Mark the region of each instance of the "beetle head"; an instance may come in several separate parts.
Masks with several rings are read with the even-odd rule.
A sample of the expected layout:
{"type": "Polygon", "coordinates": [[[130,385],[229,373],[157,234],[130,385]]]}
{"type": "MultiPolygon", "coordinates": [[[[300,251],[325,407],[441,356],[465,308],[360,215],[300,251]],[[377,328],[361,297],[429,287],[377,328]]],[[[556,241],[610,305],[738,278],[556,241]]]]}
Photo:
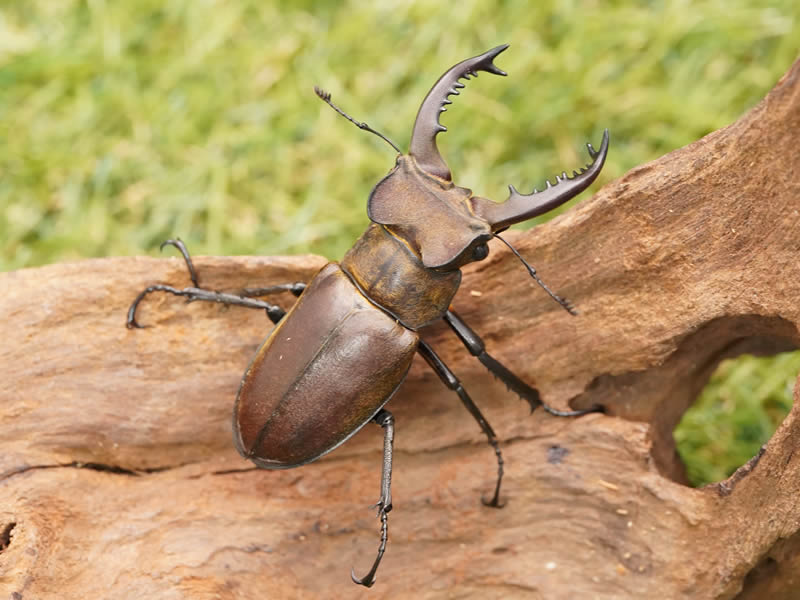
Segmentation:
{"type": "Polygon", "coordinates": [[[450,171],[436,146],[436,136],[447,129],[439,123],[439,116],[451,102],[449,96],[458,95],[465,84],[458,81],[484,71],[498,75],[507,75],[493,64],[493,59],[507,48],[507,43],[459,63],[442,75],[426,96],[418,112],[414,126],[408,154],[399,156],[395,168],[376,185],[369,197],[368,215],[373,222],[383,225],[398,237],[404,240],[420,257],[426,267],[439,270],[452,270],[472,261],[481,260],[488,255],[487,243],[493,234],[553,209],[580,193],[594,181],[603,166],[608,148],[608,134],[606,130],[599,152],[588,145],[592,163],[570,176],[563,172],[552,185],[548,180],[544,190],[525,195],[510,186],[510,197],[503,203],[496,203],[488,199],[473,195],[471,190],[454,185],[450,171]]]}

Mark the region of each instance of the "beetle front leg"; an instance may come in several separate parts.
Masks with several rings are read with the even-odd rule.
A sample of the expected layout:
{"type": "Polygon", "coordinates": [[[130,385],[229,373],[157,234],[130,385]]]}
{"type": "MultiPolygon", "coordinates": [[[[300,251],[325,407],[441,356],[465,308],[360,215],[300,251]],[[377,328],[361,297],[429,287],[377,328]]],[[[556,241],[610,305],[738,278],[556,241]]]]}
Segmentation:
{"type": "Polygon", "coordinates": [[[504,383],[507,387],[529,403],[532,412],[540,405],[550,414],[564,417],[579,416],[593,412],[602,412],[603,408],[598,406],[588,409],[566,411],[555,409],[542,402],[538,391],[523,381],[485,351],[484,343],[478,335],[452,310],[448,310],[444,315],[444,319],[453,330],[472,355],[476,357],[489,371],[504,383]]]}
{"type": "Polygon", "coordinates": [[[492,499],[488,501],[481,499],[484,505],[497,508],[503,507],[499,502],[499,493],[504,471],[504,462],[495,432],[464,389],[459,380],[427,343],[419,340],[418,351],[438,375],[448,388],[455,391],[467,409],[477,422],[488,438],[488,442],[494,450],[497,458],[498,469],[496,486],[492,499]]]}
{"type": "Polygon", "coordinates": [[[388,539],[388,512],[392,510],[391,489],[391,478],[394,431],[394,417],[389,411],[382,409],[371,419],[384,429],[384,438],[383,461],[381,484],[381,496],[377,505],[379,516],[381,520],[381,537],[377,556],[369,572],[362,578],[356,577],[354,569],[351,569],[351,578],[357,584],[370,587],[374,584],[376,572],[384,554],[388,539]]]}
{"type": "Polygon", "coordinates": [[[192,282],[193,286],[181,289],[166,285],[158,284],[147,287],[137,295],[128,310],[126,324],[127,328],[143,328],[135,319],[136,310],[141,301],[149,294],[155,292],[166,292],[174,295],[186,297],[188,301],[205,301],[265,310],[269,319],[276,324],[282,319],[286,312],[280,307],[264,301],[255,299],[253,297],[288,291],[298,297],[306,287],[305,283],[300,282],[284,284],[261,288],[245,288],[238,295],[199,288],[198,277],[188,250],[182,240],[177,238],[164,241],[160,246],[162,250],[167,245],[173,246],[179,250],[183,257],[192,282]]]}

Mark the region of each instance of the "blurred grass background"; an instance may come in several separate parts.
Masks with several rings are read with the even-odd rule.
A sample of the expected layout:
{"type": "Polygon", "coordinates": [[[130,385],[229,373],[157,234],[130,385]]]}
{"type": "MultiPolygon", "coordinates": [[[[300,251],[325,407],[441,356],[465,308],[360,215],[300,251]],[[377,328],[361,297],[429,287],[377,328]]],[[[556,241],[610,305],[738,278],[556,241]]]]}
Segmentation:
{"type": "MultiPolygon", "coordinates": [[[[370,189],[393,165],[393,151],[380,140],[349,125],[313,96],[312,85],[322,85],[344,109],[406,147],[418,104],[437,77],[453,63],[506,41],[512,47],[496,61],[511,76],[505,80],[486,75],[470,85],[443,119],[449,130],[438,142],[459,183],[495,200],[505,199],[509,182],[526,191],[553,174],[583,164],[585,141],[599,142],[604,126],[612,131],[612,150],[597,186],[733,121],[764,96],[798,56],[800,5],[797,1],[747,2],[740,0],[612,2],[570,0],[445,3],[377,0],[372,2],[221,0],[4,0],[0,6],[0,267],[6,270],[95,256],[154,254],[161,240],[180,235],[195,254],[289,254],[312,252],[338,259],[367,225],[365,202],[370,189]]],[[[742,359],[724,365],[675,434],[695,485],[721,479],[753,454],[789,409],[800,353],[768,359],[742,359]]]]}

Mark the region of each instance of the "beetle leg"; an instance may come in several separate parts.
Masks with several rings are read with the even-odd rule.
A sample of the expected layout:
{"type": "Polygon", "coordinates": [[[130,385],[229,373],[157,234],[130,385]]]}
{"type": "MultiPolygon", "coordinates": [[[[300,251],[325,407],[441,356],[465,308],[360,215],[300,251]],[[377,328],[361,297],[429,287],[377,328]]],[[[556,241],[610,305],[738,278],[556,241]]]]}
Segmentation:
{"type": "Polygon", "coordinates": [[[394,417],[389,411],[382,409],[371,419],[384,429],[384,451],[381,484],[381,496],[377,505],[379,516],[381,520],[381,537],[377,556],[370,570],[363,578],[359,578],[355,575],[355,571],[351,568],[351,577],[354,583],[370,587],[374,584],[376,572],[384,554],[388,539],[388,512],[392,510],[391,489],[391,478],[394,431],[394,417]]]}
{"type": "Polygon", "coordinates": [[[260,296],[287,291],[298,297],[306,287],[305,283],[299,282],[272,286],[261,288],[244,288],[238,295],[199,288],[198,277],[188,250],[180,238],[165,240],[160,246],[162,250],[167,245],[173,246],[179,250],[185,261],[193,286],[181,289],[170,286],[160,284],[149,286],[137,295],[128,310],[126,324],[127,328],[144,328],[136,321],[135,314],[139,304],[148,294],[158,291],[186,297],[188,301],[206,301],[266,310],[268,318],[276,325],[286,313],[281,307],[264,301],[253,299],[254,296],[260,296]]]}
{"type": "MultiPolygon", "coordinates": [[[[245,288],[239,291],[239,295],[246,297],[251,297],[262,296],[287,291],[292,293],[295,297],[299,297],[301,293],[305,290],[307,284],[303,282],[297,282],[293,283],[281,284],[259,288],[245,288]]],[[[200,288],[198,281],[198,277],[188,250],[184,243],[180,238],[164,240],[158,249],[163,250],[164,246],[171,245],[178,249],[183,257],[190,275],[190,278],[195,288],[200,288]]]]}
{"type": "Polygon", "coordinates": [[[448,310],[444,315],[444,319],[457,335],[472,355],[476,357],[480,362],[512,391],[528,402],[531,408],[531,412],[541,405],[547,412],[556,416],[578,416],[603,410],[601,406],[595,406],[589,409],[566,411],[555,409],[542,402],[538,391],[523,381],[485,351],[484,343],[478,335],[452,310],[448,310]]]}
{"type": "Polygon", "coordinates": [[[459,380],[427,343],[420,340],[418,346],[418,351],[438,375],[446,386],[457,393],[462,402],[486,435],[489,443],[495,451],[498,466],[497,481],[492,499],[488,502],[482,497],[483,504],[491,507],[500,508],[499,497],[500,487],[504,472],[504,462],[495,433],[490,425],[464,389],[459,380]]]}
{"type": "Polygon", "coordinates": [[[146,288],[135,298],[128,311],[126,326],[130,328],[144,328],[135,320],[135,313],[138,306],[144,297],[153,292],[166,292],[178,296],[186,297],[189,302],[196,301],[205,301],[265,310],[268,316],[273,323],[277,324],[285,314],[284,310],[280,307],[261,300],[215,291],[192,287],[178,289],[168,285],[156,284],[146,288]]]}
{"type": "Polygon", "coordinates": [[[239,291],[239,295],[246,297],[254,297],[268,295],[287,291],[291,293],[296,297],[300,296],[307,286],[307,284],[303,282],[297,282],[293,283],[280,284],[259,288],[244,288],[239,291]]]}
{"type": "Polygon", "coordinates": [[[162,252],[165,246],[170,245],[179,250],[186,264],[192,283],[195,288],[199,288],[198,277],[188,250],[183,242],[179,237],[174,239],[168,239],[161,243],[158,249],[162,252]]]}

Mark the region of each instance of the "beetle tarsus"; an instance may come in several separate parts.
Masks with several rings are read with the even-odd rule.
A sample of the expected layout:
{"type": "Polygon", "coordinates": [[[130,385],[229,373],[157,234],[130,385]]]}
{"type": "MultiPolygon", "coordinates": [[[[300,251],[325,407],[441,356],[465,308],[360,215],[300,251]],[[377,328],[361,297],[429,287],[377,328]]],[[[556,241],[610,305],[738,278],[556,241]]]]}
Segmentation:
{"type": "Polygon", "coordinates": [[[378,555],[372,565],[372,567],[364,577],[357,577],[355,569],[350,568],[350,578],[356,583],[365,587],[371,587],[375,582],[375,573],[377,573],[383,554],[386,550],[386,543],[389,539],[389,519],[385,511],[382,507],[380,512],[381,524],[381,541],[378,547],[378,555]]]}
{"type": "Polygon", "coordinates": [[[169,286],[157,284],[149,286],[139,293],[130,306],[127,314],[126,327],[130,329],[132,328],[143,329],[146,327],[138,323],[135,317],[138,306],[145,296],[156,291],[162,291],[179,295],[184,295],[181,290],[169,286]]]}
{"type": "Polygon", "coordinates": [[[168,239],[161,243],[159,248],[162,252],[165,246],[170,245],[178,249],[182,255],[190,275],[190,278],[194,287],[199,289],[198,277],[188,250],[183,241],[179,238],[168,239]]]}
{"type": "Polygon", "coordinates": [[[481,501],[484,506],[495,508],[503,508],[506,504],[499,502],[500,488],[504,471],[504,461],[497,440],[490,438],[489,441],[495,452],[498,465],[498,475],[494,492],[491,500],[487,501],[482,495],[481,501]]]}
{"type": "Polygon", "coordinates": [[[387,512],[381,509],[380,515],[381,521],[381,538],[377,556],[369,572],[362,578],[356,576],[354,568],[351,568],[351,578],[354,583],[370,588],[375,582],[375,575],[384,554],[388,539],[388,519],[387,512]]]}
{"type": "Polygon", "coordinates": [[[378,510],[378,515],[381,520],[381,536],[377,556],[369,572],[362,579],[356,576],[354,569],[351,569],[351,578],[354,583],[370,588],[375,582],[375,576],[385,551],[388,540],[388,512],[392,510],[391,489],[392,455],[393,451],[394,427],[394,417],[389,411],[382,409],[371,420],[380,425],[384,430],[383,464],[381,482],[381,497],[377,504],[378,510]]]}
{"type": "Polygon", "coordinates": [[[139,303],[143,298],[153,290],[148,287],[137,295],[137,296],[129,307],[126,320],[126,326],[129,330],[133,328],[140,329],[146,328],[135,320],[135,313],[139,303]]]}

